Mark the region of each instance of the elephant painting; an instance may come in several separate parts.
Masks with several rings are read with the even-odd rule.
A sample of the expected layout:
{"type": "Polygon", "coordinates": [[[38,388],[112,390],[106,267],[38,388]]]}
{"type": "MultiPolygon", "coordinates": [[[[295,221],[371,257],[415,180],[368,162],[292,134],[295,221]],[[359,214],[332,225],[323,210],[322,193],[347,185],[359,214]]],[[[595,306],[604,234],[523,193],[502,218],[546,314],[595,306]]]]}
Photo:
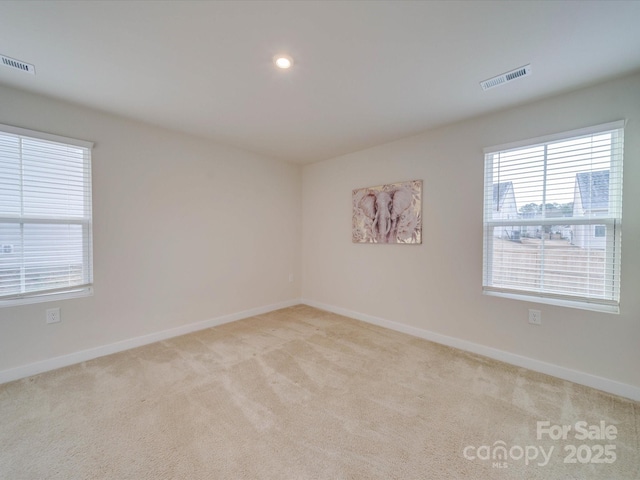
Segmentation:
{"type": "Polygon", "coordinates": [[[421,243],[421,181],[407,182],[355,190],[353,192],[353,241],[357,243],[421,243]]]}

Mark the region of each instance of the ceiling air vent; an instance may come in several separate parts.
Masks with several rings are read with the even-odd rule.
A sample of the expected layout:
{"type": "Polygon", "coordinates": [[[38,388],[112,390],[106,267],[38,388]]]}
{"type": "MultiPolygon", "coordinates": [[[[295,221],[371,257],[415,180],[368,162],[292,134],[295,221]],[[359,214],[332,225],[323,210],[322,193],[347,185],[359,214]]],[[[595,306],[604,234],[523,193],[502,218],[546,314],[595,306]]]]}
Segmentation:
{"type": "Polygon", "coordinates": [[[35,74],[35,66],[0,54],[0,60],[2,64],[7,67],[16,69],[31,74],[35,74]]]}
{"type": "Polygon", "coordinates": [[[531,74],[531,65],[529,64],[522,67],[486,80],[479,83],[484,91],[494,87],[505,84],[516,79],[527,76],[531,74]]]}

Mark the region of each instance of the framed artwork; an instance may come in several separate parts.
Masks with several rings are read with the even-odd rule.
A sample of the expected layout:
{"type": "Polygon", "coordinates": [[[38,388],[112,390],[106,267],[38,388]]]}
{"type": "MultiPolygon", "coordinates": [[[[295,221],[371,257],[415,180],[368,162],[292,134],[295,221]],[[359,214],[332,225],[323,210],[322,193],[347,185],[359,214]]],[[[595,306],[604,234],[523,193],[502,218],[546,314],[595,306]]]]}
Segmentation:
{"type": "Polygon", "coordinates": [[[383,243],[406,244],[421,244],[421,232],[422,228],[421,209],[422,180],[414,180],[406,182],[396,183],[353,190],[352,195],[353,216],[352,221],[352,242],[357,243],[383,243]]]}

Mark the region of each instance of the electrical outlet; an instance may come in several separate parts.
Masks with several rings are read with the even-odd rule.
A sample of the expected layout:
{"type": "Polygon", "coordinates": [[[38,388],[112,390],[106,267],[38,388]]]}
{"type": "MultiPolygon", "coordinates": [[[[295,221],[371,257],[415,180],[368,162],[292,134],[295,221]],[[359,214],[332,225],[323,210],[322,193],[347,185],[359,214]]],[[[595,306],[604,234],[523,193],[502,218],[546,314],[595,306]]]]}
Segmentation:
{"type": "Polygon", "coordinates": [[[61,320],[60,312],[60,308],[54,308],[50,309],[46,309],[46,323],[48,324],[55,323],[59,323],[61,320]]]}
{"type": "Polygon", "coordinates": [[[542,311],[538,310],[529,309],[529,323],[532,324],[537,325],[541,325],[541,312],[542,311]]]}

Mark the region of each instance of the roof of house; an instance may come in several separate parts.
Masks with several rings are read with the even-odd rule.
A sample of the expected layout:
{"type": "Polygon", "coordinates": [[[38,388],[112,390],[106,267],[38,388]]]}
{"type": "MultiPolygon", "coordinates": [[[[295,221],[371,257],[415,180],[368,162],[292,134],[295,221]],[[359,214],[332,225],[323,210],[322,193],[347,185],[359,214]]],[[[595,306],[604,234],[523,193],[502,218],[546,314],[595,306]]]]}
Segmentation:
{"type": "Polygon", "coordinates": [[[508,192],[514,188],[511,181],[498,183],[493,184],[493,210],[498,211],[502,209],[506,197],[508,192]]]}
{"type": "Polygon", "coordinates": [[[576,173],[576,183],[579,190],[582,210],[607,209],[609,202],[609,170],[576,173]]]}

